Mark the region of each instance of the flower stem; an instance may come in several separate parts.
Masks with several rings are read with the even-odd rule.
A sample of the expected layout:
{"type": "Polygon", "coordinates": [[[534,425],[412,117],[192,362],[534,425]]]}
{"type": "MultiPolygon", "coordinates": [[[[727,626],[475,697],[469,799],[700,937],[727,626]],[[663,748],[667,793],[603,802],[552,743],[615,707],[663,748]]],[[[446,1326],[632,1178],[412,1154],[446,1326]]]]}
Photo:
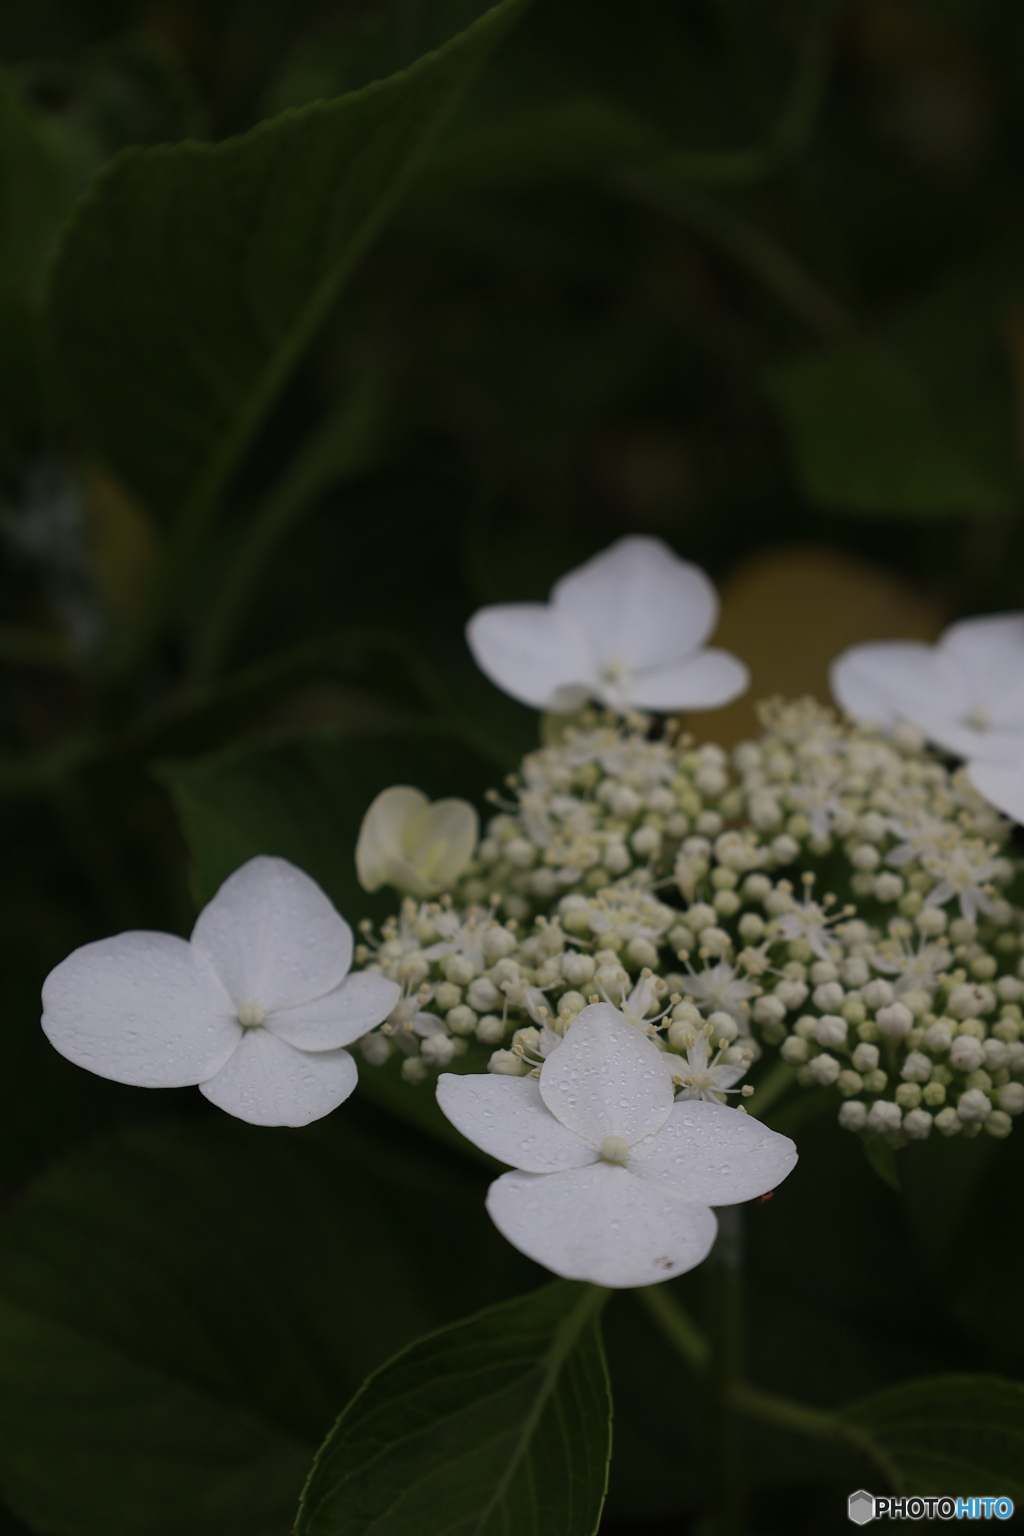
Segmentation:
{"type": "Polygon", "coordinates": [[[685,1310],[662,1284],[637,1289],[634,1294],[694,1372],[700,1374],[705,1370],[710,1354],[710,1343],[685,1310]]]}
{"type": "Polygon", "coordinates": [[[708,1421],[709,1438],[708,1451],[714,1500],[713,1527],[716,1536],[741,1536],[744,1520],[743,1458],[734,1398],[742,1367],[743,1333],[743,1244],[742,1207],[732,1206],[719,1210],[719,1234],[710,1259],[709,1274],[712,1290],[712,1345],[708,1365],[709,1404],[708,1421]]]}
{"type": "MultiPolygon", "coordinates": [[[[738,1377],[731,1382],[729,1393],[732,1410],[744,1417],[812,1439],[842,1447],[868,1460],[890,1487],[899,1490],[901,1481],[898,1470],[884,1451],[869,1436],[835,1412],[815,1408],[753,1386],[738,1377]]],[[[694,1373],[701,1377],[708,1371],[711,1360],[711,1345],[670,1292],[663,1286],[645,1288],[636,1292],[642,1304],[694,1373]]]]}
{"type": "Polygon", "coordinates": [[[796,1079],[795,1069],[783,1061],[778,1061],[759,1083],[751,1097],[745,1101],[743,1106],[747,1114],[761,1119],[796,1079]]]}

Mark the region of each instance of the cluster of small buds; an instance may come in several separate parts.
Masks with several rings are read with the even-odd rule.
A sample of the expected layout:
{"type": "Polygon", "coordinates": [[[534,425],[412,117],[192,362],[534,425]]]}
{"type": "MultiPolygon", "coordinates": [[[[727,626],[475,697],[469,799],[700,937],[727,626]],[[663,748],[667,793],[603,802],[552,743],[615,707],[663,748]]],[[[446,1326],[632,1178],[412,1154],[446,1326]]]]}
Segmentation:
{"type": "Polygon", "coordinates": [[[586,1002],[610,1000],[665,1050],[667,1067],[683,1095],[725,1098],[765,1047],[778,1052],[802,1085],[833,1093],[842,1127],[897,1145],[932,1133],[1005,1136],[1024,1107],[1024,913],[1004,896],[1018,869],[1006,847],[1009,825],[908,729],[889,738],[844,721],[810,701],[762,705],[763,735],[727,753],[669,732],[655,740],[645,718],[583,717],[557,741],[528,756],[509,787],[515,796],[490,820],[470,866],[450,896],[429,904],[408,900],[374,943],[369,935],[357,959],[403,985],[402,1001],[362,1049],[372,1063],[400,1050],[407,1079],[421,1080],[478,1041],[492,1048],[490,1071],[534,1071],[586,1002]]]}

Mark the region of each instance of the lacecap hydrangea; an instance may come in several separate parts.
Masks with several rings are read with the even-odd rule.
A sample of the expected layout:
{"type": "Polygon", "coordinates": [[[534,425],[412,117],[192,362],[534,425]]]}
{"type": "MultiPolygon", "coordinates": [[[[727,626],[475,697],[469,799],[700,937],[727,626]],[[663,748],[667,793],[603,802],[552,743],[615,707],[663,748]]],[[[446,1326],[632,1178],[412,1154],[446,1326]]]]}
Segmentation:
{"type": "Polygon", "coordinates": [[[843,1128],[896,1145],[932,1134],[1005,1136],[1024,1107],[1023,910],[1009,899],[1019,867],[1004,819],[908,725],[886,735],[839,718],[813,701],[761,705],[763,733],[728,752],[643,717],[582,713],[511,775],[465,869],[435,901],[407,897],[378,935],[365,924],[356,963],[398,982],[403,994],[386,1022],[361,1043],[371,1066],[399,1052],[405,1079],[420,1083],[442,1068],[534,1073],[588,1002],[611,1002],[666,1053],[679,1096],[736,1103],[754,1090],[741,1082],[759,1057],[776,1054],[799,1084],[832,1096],[843,1128]]]}

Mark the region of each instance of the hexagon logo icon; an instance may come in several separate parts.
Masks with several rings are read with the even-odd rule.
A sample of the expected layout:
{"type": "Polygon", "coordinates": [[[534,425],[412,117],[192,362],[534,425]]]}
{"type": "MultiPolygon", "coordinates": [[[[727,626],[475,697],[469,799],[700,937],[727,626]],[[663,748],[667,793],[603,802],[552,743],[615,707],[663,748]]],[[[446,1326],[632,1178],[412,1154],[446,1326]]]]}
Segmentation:
{"type": "Polygon", "coordinates": [[[848,1519],[856,1524],[862,1525],[874,1519],[875,1514],[874,1495],[862,1489],[849,1496],[848,1505],[848,1519]]]}

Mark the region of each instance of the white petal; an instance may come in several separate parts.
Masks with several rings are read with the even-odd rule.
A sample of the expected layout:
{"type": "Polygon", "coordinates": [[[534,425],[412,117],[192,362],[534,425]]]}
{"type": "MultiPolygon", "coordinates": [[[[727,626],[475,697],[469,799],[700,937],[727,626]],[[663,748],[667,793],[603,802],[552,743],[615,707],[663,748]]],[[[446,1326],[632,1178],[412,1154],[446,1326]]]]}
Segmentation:
{"type": "Polygon", "coordinates": [[[315,881],[287,860],[262,856],[250,860],[227,879],[198,917],[190,940],[195,950],[209,959],[236,1005],[251,999],[261,1004],[265,1012],[319,997],[337,987],[350,968],[353,944],[351,929],[315,881]]]}
{"type": "Polygon", "coordinates": [[[977,617],[959,621],[945,630],[938,643],[939,652],[949,658],[980,697],[990,697],[1006,688],[1015,689],[1019,686],[1024,665],[1024,614],[1018,612],[977,617]]]}
{"type": "Polygon", "coordinates": [[[631,1149],[628,1170],[666,1196],[685,1202],[722,1206],[743,1202],[775,1188],[791,1172],[797,1161],[796,1147],[790,1139],[772,1131],[738,1109],[704,1101],[677,1102],[667,1123],[655,1134],[631,1149]]]}
{"type": "Polygon", "coordinates": [[[972,761],[968,766],[968,778],[980,794],[993,806],[1017,822],[1024,824],[1024,765],[1009,767],[972,761]]]}
{"type": "Polygon", "coordinates": [[[943,716],[957,714],[969,702],[960,696],[952,697],[950,681],[943,676],[934,647],[915,641],[893,641],[864,644],[849,648],[836,658],[830,669],[830,687],[835,699],[846,713],[856,719],[871,721],[884,730],[893,729],[902,718],[916,720],[922,704],[943,716]]]}
{"type": "Polygon", "coordinates": [[[537,709],[570,711],[592,696],[599,681],[598,670],[580,631],[552,608],[541,604],[499,604],[478,610],[466,626],[466,639],[475,662],[491,681],[515,699],[537,709]]]}
{"type": "Polygon", "coordinates": [[[674,1093],[659,1050],[640,1030],[629,1025],[618,1010],[604,1002],[583,1008],[561,1042],[544,1061],[539,1082],[541,1098],[558,1120],[597,1149],[607,1135],[622,1136],[630,1145],[660,1128],[670,1116],[674,1093]]]}
{"type": "Polygon", "coordinates": [[[273,1011],[266,1019],[267,1030],[290,1045],[306,1051],[323,1051],[347,1045],[358,1039],[387,1017],[402,996],[399,984],[373,972],[360,971],[349,974],[340,986],[324,996],[288,1009],[273,1011]]]}
{"type": "Polygon", "coordinates": [[[115,1081],[146,1087],[175,1087],[195,1084],[219,1068],[237,1046],[242,1032],[230,1000],[213,973],[197,959],[187,941],[163,932],[129,932],[79,947],[51,972],[44,983],[42,1028],[57,1050],[76,1064],[115,1081]]]}
{"type": "Polygon", "coordinates": [[[354,1059],[343,1049],[310,1053],[295,1049],[261,1028],[245,1030],[244,1037],[224,1067],[200,1086],[200,1091],[219,1108],[249,1123],[266,1126],[303,1126],[328,1114],[352,1094],[359,1077],[354,1059]]]}
{"type": "Polygon", "coordinates": [[[486,1203],[491,1218],[508,1241],[525,1254],[564,1278],[584,1280],[615,1288],[629,1288],[656,1283],[686,1272],[707,1257],[718,1229],[714,1214],[705,1204],[686,1205],[633,1177],[625,1168],[602,1162],[583,1168],[547,1175],[510,1172],[490,1186],[486,1203]]]}
{"type": "Polygon", "coordinates": [[[364,889],[371,893],[389,881],[392,866],[403,859],[402,836],[406,824],[428,805],[428,798],[422,791],[410,786],[392,786],[379,793],[364,815],[356,845],[355,859],[358,878],[364,889]]]}
{"type": "Polygon", "coordinates": [[[540,1097],[538,1081],[535,1077],[509,1077],[492,1074],[445,1074],[438,1079],[436,1094],[440,1108],[456,1128],[474,1144],[497,1159],[532,1173],[548,1173],[567,1168],[580,1167],[597,1160],[597,1152],[553,1116],[540,1097]]]}
{"type": "Polygon", "coordinates": [[[634,670],[656,667],[677,660],[698,647],[710,634],[717,620],[718,602],[714,586],[700,568],[679,558],[661,539],[629,535],[557,581],[550,596],[556,612],[572,621],[585,635],[599,663],[622,659],[634,670]]]}
{"type": "Polygon", "coordinates": [[[677,662],[638,674],[632,680],[632,702],[636,707],[658,711],[714,708],[727,704],[745,692],[749,685],[749,672],[744,663],[726,651],[712,648],[700,651],[677,662]]]}
{"type": "Polygon", "coordinates": [[[405,856],[415,871],[420,889],[410,894],[431,895],[449,889],[463,872],[472,858],[479,832],[479,817],[474,807],[468,801],[450,797],[425,806],[408,824],[403,842],[405,856]]]}

